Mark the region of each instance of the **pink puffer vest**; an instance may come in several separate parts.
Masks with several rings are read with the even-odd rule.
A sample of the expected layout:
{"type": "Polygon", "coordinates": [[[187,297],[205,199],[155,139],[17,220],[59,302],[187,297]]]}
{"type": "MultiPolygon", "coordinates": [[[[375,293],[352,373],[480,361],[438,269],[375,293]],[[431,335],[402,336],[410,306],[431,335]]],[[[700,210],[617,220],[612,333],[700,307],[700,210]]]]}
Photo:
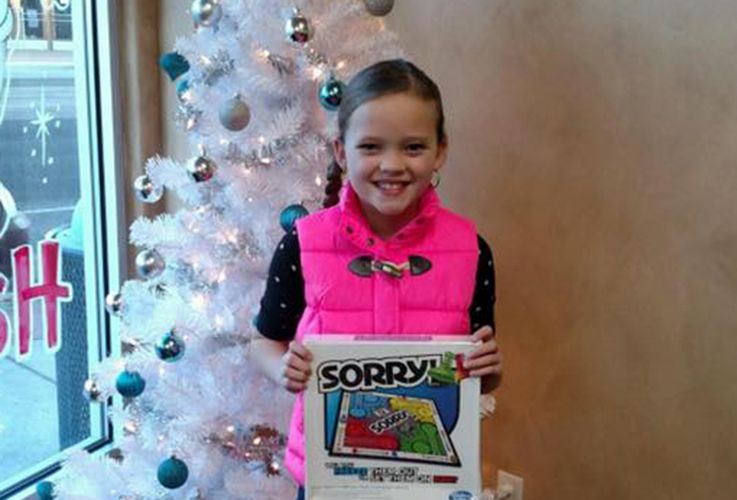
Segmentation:
{"type": "MultiPolygon", "coordinates": [[[[470,331],[468,311],[472,301],[478,257],[477,233],[473,222],[442,207],[434,188],[429,188],[420,198],[420,211],[414,219],[388,240],[382,240],[374,235],[362,214],[359,201],[351,185],[347,182],[341,190],[339,204],[297,220],[297,226],[305,288],[306,308],[298,325],[296,339],[301,341],[306,334],[336,333],[375,334],[451,334],[468,335],[470,331]],[[430,261],[431,267],[420,266],[413,271],[405,270],[400,278],[381,271],[361,275],[350,270],[348,265],[355,259],[364,256],[403,264],[412,256],[420,256],[430,261]]],[[[287,468],[300,486],[305,483],[304,460],[303,398],[299,394],[294,405],[285,462],[287,468]]]]}

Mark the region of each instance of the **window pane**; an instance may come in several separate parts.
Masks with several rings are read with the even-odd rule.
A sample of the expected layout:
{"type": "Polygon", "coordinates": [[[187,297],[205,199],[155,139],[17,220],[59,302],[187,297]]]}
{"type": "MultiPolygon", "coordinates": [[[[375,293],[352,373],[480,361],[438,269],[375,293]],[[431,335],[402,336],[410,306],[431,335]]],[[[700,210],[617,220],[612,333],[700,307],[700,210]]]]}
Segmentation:
{"type": "MultiPolygon", "coordinates": [[[[82,15],[75,15],[74,28],[79,30],[78,40],[72,43],[72,5],[66,0],[0,0],[0,271],[7,279],[0,302],[0,493],[52,461],[62,450],[104,438],[100,405],[90,405],[81,392],[91,366],[99,361],[101,345],[97,303],[87,307],[86,290],[96,288],[94,242],[85,241],[84,233],[100,239],[99,229],[85,233],[94,223],[90,175],[94,163],[89,157],[90,123],[83,123],[89,94],[79,91],[86,83],[86,61],[77,52],[84,51],[82,15]],[[56,296],[49,300],[49,288],[35,290],[42,296],[31,301],[26,314],[22,290],[50,279],[61,285],[56,296]],[[30,244],[27,261],[18,249],[30,244]],[[56,250],[60,260],[58,268],[50,264],[56,250]],[[47,305],[56,304],[60,311],[57,316],[47,305]],[[26,349],[22,332],[25,326],[28,332],[26,349]],[[54,241],[54,245],[39,246],[42,240],[54,241]],[[57,330],[52,327],[57,317],[61,321],[57,330]],[[37,38],[45,40],[42,44],[28,42],[37,38]],[[31,274],[26,285],[22,276],[31,274]],[[6,326],[3,340],[3,320],[6,326]]],[[[74,1],[74,8],[82,8],[82,4],[74,1]]]]}

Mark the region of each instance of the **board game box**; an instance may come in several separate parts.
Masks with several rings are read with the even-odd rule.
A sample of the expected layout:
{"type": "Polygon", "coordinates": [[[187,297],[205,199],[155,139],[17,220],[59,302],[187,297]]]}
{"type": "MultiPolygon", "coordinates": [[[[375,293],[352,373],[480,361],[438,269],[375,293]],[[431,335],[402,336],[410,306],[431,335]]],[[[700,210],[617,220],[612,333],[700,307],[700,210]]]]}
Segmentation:
{"type": "Polygon", "coordinates": [[[469,377],[462,365],[463,355],[475,347],[466,336],[381,336],[317,335],[307,337],[304,342],[314,355],[312,376],[305,392],[306,488],[308,499],[438,499],[466,500],[479,497],[480,489],[480,459],[479,378],[469,377]]]}

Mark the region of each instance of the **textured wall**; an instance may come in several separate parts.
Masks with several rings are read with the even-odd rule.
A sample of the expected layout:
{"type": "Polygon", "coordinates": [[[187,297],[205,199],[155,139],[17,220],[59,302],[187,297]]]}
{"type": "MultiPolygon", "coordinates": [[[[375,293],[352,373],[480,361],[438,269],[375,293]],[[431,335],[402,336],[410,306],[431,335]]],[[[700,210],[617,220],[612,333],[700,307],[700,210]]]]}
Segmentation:
{"type": "MultiPolygon", "coordinates": [[[[450,206],[473,217],[494,248],[498,267],[498,323],[506,364],[506,379],[498,394],[498,413],[485,426],[485,483],[492,484],[497,466],[524,476],[526,500],[579,499],[724,499],[737,497],[737,361],[737,168],[737,3],[729,1],[641,0],[399,0],[387,23],[400,34],[410,56],[440,82],[448,111],[451,152],[441,191],[450,206]]],[[[170,47],[174,35],[191,27],[177,0],[162,1],[162,47],[170,47]]],[[[184,145],[168,120],[163,133],[169,154],[184,156],[184,145]]]]}
{"type": "Polygon", "coordinates": [[[507,377],[498,395],[499,412],[486,428],[485,475],[490,480],[497,466],[522,474],[526,481],[526,499],[737,499],[737,392],[733,389],[737,375],[737,171],[734,158],[737,153],[737,4],[728,1],[486,0],[435,1],[399,0],[390,24],[401,33],[410,53],[440,81],[448,107],[452,152],[443,187],[450,205],[475,217],[483,234],[493,242],[498,266],[499,332],[506,359],[507,377]]]}

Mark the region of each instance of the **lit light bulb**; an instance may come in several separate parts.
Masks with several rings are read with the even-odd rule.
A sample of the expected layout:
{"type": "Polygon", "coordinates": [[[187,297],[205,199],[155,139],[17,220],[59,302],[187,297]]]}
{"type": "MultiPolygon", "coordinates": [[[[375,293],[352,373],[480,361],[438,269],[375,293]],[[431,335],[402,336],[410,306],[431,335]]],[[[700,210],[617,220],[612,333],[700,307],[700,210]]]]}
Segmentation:
{"type": "Polygon", "coordinates": [[[321,67],[317,66],[313,66],[311,69],[312,74],[312,78],[313,80],[317,80],[321,79],[324,74],[324,70],[321,67]]]}
{"type": "Polygon", "coordinates": [[[317,175],[315,181],[316,185],[319,187],[321,187],[323,182],[321,176],[319,175],[317,175]]]}
{"type": "Polygon", "coordinates": [[[191,303],[192,307],[202,312],[205,308],[207,303],[207,297],[201,293],[197,293],[193,295],[191,303]]]}

